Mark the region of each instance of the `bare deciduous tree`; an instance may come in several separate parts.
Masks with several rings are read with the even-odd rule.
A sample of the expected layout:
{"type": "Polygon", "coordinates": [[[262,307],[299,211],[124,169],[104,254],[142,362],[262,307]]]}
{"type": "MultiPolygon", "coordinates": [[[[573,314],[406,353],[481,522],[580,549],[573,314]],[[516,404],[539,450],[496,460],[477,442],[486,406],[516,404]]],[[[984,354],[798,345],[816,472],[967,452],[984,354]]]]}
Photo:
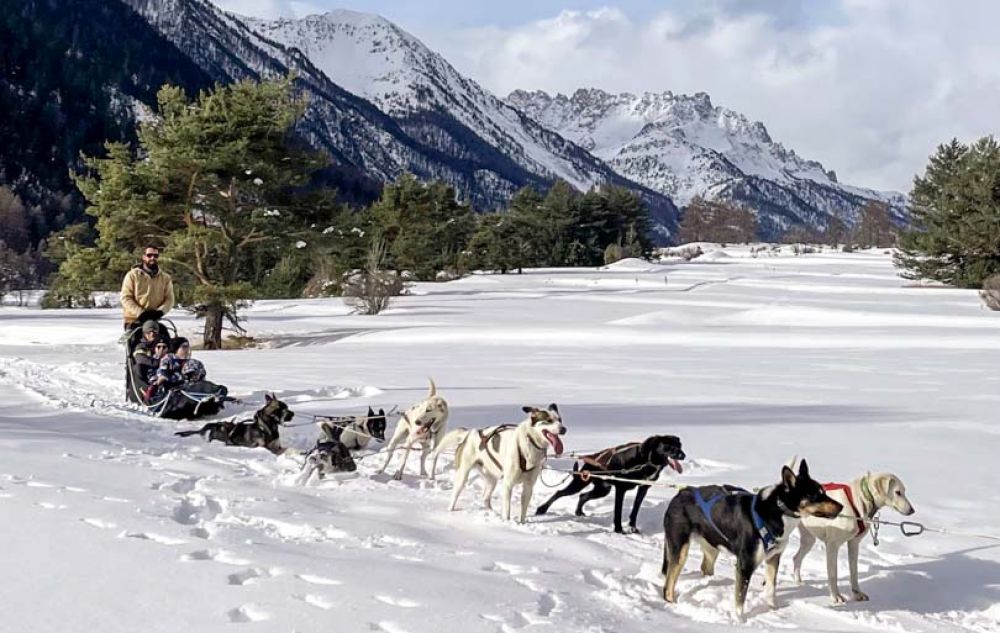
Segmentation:
{"type": "Polygon", "coordinates": [[[378,236],[372,240],[367,256],[365,266],[362,270],[349,273],[343,285],[342,295],[344,302],[361,314],[376,315],[388,307],[393,297],[401,295],[405,289],[405,284],[397,271],[384,269],[387,247],[385,239],[378,236]]]}

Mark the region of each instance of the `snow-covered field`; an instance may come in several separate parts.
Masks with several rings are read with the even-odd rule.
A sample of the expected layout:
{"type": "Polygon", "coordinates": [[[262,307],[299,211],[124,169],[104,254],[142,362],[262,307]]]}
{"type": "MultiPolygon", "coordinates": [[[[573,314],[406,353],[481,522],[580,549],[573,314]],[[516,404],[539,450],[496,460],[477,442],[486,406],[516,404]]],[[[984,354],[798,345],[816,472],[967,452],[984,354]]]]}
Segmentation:
{"type": "MultiPolygon", "coordinates": [[[[259,302],[249,314],[251,335],[271,341],[268,349],[199,353],[213,377],[247,400],[247,413],[272,390],[300,413],[363,413],[369,404],[406,406],[425,394],[429,375],[452,406],[451,426],[481,426],[519,419],[521,405],[558,402],[568,429],[567,450],[597,449],[661,432],[680,435],[690,459],[680,483],[769,484],[792,455],[807,457],[818,480],[848,480],[868,469],[894,471],[906,481],[918,522],[959,531],[1000,532],[1000,476],[997,472],[1000,317],[981,308],[975,292],[912,287],[896,276],[887,255],[875,252],[751,258],[744,249],[727,249],[692,261],[657,264],[629,261],[605,269],[543,270],[508,276],[476,276],[445,284],[421,284],[380,317],[351,316],[338,300],[259,302]]],[[[119,316],[115,310],[51,311],[0,307],[0,524],[4,542],[0,580],[3,632],[352,631],[419,632],[484,631],[717,631],[743,627],[730,620],[732,560],[723,556],[715,578],[701,578],[694,554],[679,584],[680,604],[667,606],[660,597],[661,520],[672,490],[654,488],[639,518],[640,536],[610,533],[611,497],[590,504],[591,518],[574,518],[570,499],[526,525],[505,524],[468,490],[455,513],[449,513],[450,468],[436,485],[416,477],[416,459],[401,483],[374,474],[383,456],[364,459],[356,476],[300,488],[296,459],[173,437],[173,430],[193,426],[149,418],[123,407],[119,316]]],[[[861,583],[871,602],[831,606],[820,547],[806,561],[804,587],[792,582],[788,555],[779,575],[779,610],[765,607],[759,571],[750,590],[747,627],[774,631],[1000,631],[1000,548],[995,541],[931,534],[908,539],[884,527],[881,545],[861,548],[861,583]]],[[[306,449],[317,434],[308,426],[288,430],[288,443],[306,449]]],[[[183,331],[193,334],[198,323],[174,313],[183,331]]],[[[539,484],[533,506],[553,491],[539,484]]],[[[846,591],[846,553],[841,553],[841,580],[846,591]]],[[[547,472],[544,481],[558,483],[562,473],[547,472]]]]}

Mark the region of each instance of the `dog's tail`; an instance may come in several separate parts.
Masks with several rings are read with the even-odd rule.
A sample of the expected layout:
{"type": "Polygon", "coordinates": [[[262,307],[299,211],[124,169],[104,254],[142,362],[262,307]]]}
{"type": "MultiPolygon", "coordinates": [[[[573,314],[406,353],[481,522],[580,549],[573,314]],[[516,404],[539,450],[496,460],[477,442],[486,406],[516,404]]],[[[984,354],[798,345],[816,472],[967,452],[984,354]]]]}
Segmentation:
{"type": "Polygon", "coordinates": [[[210,423],[205,425],[199,429],[195,430],[190,430],[175,432],[174,435],[181,437],[187,437],[195,435],[203,435],[209,428],[210,423]]]}
{"type": "Polygon", "coordinates": [[[460,463],[461,453],[461,449],[471,430],[464,428],[457,428],[447,433],[442,437],[432,452],[431,457],[435,459],[444,451],[453,446],[457,448],[454,459],[454,463],[457,468],[460,463]]]}
{"type": "Polygon", "coordinates": [[[430,377],[429,376],[430,388],[428,395],[428,399],[429,398],[436,396],[436,386],[434,380],[430,377]]]}

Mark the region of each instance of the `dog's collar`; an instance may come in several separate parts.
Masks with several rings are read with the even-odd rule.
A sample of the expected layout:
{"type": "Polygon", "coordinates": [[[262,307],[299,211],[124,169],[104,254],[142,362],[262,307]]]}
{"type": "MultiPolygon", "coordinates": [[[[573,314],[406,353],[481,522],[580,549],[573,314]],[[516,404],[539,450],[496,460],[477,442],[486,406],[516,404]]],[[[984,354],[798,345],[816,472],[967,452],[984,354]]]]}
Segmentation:
{"type": "Polygon", "coordinates": [[[868,474],[862,477],[860,483],[860,487],[862,494],[863,501],[870,506],[872,515],[874,515],[877,511],[877,505],[868,483],[868,474]]]}
{"type": "Polygon", "coordinates": [[[533,438],[528,434],[526,433],[525,435],[533,447],[539,450],[544,450],[545,448],[544,444],[540,445],[534,442],[533,438]]]}

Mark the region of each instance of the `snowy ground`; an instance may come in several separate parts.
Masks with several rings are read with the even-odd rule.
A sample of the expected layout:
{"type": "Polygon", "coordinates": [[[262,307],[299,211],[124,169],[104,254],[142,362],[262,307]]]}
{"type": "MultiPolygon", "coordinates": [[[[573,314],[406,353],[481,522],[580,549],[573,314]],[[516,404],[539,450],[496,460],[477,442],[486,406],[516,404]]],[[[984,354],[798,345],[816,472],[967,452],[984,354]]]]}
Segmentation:
{"type": "MultiPolygon", "coordinates": [[[[982,309],[974,292],[908,287],[882,252],[750,258],[741,248],[686,262],[626,262],[610,268],[532,271],[521,276],[477,276],[445,284],[424,284],[379,317],[351,316],[337,300],[259,302],[250,313],[251,335],[271,340],[271,349],[200,353],[212,376],[252,403],[273,390],[299,413],[362,413],[368,404],[405,406],[423,395],[430,375],[452,406],[452,426],[516,421],[522,404],[558,402],[568,427],[567,450],[600,448],[658,433],[679,434],[690,457],[684,483],[722,482],[753,486],[775,482],[781,464],[795,454],[808,458],[818,479],[847,480],[869,469],[892,470],[906,481],[919,521],[947,529],[1000,532],[1000,476],[993,468],[1000,445],[999,316],[982,309]]],[[[654,488],[640,517],[641,536],[610,533],[610,498],[588,505],[593,517],[576,519],[570,499],[525,526],[505,524],[468,490],[457,512],[449,513],[450,468],[436,485],[409,474],[401,483],[373,474],[382,456],[362,460],[358,476],[299,488],[294,459],[173,437],[172,431],[192,425],[155,420],[123,408],[118,314],[114,310],[50,311],[0,307],[0,519],[4,632],[344,631],[427,632],[475,631],[718,631],[741,627],[730,620],[732,559],[722,558],[716,578],[701,579],[694,554],[679,584],[680,604],[668,607],[660,598],[661,519],[671,490],[654,488]]],[[[988,541],[930,534],[908,540],[887,528],[878,549],[868,539],[861,553],[862,586],[872,601],[831,606],[820,547],[806,561],[804,586],[793,585],[788,559],[779,576],[779,610],[767,610],[757,574],[748,602],[748,628],[814,631],[997,631],[1000,627],[1000,547],[988,541]]],[[[289,443],[305,449],[315,438],[314,429],[302,426],[288,432],[289,443]]],[[[193,333],[197,323],[182,315],[181,329],[193,333]]],[[[533,506],[552,491],[539,485],[533,506]]],[[[846,559],[841,555],[842,588],[846,589],[846,559]]]]}

